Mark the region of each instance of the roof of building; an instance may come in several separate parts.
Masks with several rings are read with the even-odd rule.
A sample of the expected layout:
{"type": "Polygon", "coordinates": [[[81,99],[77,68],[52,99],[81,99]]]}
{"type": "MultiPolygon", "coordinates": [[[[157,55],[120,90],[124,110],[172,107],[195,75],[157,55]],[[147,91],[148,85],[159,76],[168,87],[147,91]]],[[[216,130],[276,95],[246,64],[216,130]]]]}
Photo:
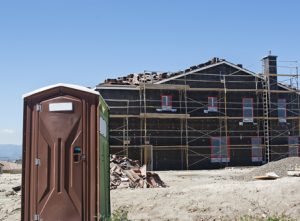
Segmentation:
{"type": "Polygon", "coordinates": [[[262,78],[262,76],[257,74],[242,67],[242,65],[238,64],[237,65],[222,59],[214,57],[210,60],[204,63],[197,65],[192,66],[184,70],[175,72],[151,72],[135,73],[115,79],[106,79],[104,83],[100,83],[96,88],[103,87],[123,87],[127,89],[130,88],[134,88],[142,83],[149,84],[161,84],[177,78],[210,68],[216,66],[223,64],[226,64],[232,67],[257,77],[262,78]]]}
{"type": "MultiPolygon", "coordinates": [[[[261,79],[264,79],[264,76],[262,74],[258,74],[249,70],[245,68],[240,64],[236,64],[229,62],[224,59],[219,58],[215,57],[210,60],[204,63],[197,65],[192,66],[182,71],[172,72],[151,72],[135,73],[115,79],[106,79],[104,83],[98,84],[95,89],[117,89],[134,90],[138,90],[140,84],[152,84],[154,85],[163,84],[169,81],[191,74],[211,68],[220,65],[225,64],[245,73],[249,74],[261,79]]],[[[279,87],[288,90],[293,91],[299,93],[296,88],[286,84],[277,81],[279,87]]],[[[276,58],[278,56],[269,55],[276,58]]]]}

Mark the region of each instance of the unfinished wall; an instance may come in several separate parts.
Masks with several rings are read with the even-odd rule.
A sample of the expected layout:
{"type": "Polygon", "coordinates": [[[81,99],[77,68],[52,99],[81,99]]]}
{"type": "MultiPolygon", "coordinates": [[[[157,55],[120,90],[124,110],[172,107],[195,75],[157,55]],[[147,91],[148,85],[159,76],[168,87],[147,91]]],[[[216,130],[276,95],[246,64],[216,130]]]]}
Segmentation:
{"type": "Polygon", "coordinates": [[[293,142],[290,137],[299,137],[299,96],[291,89],[280,86],[272,87],[270,91],[269,114],[267,120],[264,113],[263,96],[266,91],[263,86],[264,79],[260,76],[248,72],[235,66],[222,63],[209,68],[179,77],[157,85],[153,84],[140,85],[128,90],[116,87],[112,89],[101,87],[100,92],[111,108],[111,153],[123,154],[136,159],[138,157],[143,162],[145,148],[151,146],[153,153],[153,169],[157,170],[172,169],[188,169],[217,168],[225,166],[250,165],[258,165],[266,162],[265,121],[268,120],[269,124],[270,160],[277,160],[289,155],[289,142],[293,142]],[[220,138],[224,144],[226,139],[226,157],[213,158],[213,142],[220,138]],[[243,98],[252,98],[252,104],[253,120],[244,120],[243,98]],[[280,122],[278,116],[278,99],[286,99],[286,122],[280,122]],[[162,96],[171,96],[171,107],[167,110],[162,110],[162,96]],[[215,97],[217,101],[216,107],[210,107],[208,97],[215,97]],[[261,151],[261,157],[256,156],[257,152],[261,151]],[[260,143],[255,145],[255,141],[260,143]],[[253,150],[253,146],[258,149],[253,150]]]}

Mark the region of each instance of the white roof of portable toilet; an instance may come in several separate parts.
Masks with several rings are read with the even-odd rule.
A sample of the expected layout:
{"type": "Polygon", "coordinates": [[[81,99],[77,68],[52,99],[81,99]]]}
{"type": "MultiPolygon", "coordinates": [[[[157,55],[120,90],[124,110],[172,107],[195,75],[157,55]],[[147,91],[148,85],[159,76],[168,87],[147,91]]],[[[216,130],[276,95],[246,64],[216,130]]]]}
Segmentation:
{"type": "Polygon", "coordinates": [[[21,97],[25,98],[34,94],[39,93],[43,91],[58,87],[64,87],[74,89],[85,92],[94,94],[99,95],[99,92],[96,91],[92,89],[89,89],[89,88],[77,85],[61,83],[57,83],[59,84],[56,84],[44,87],[41,88],[25,94],[21,97]]]}

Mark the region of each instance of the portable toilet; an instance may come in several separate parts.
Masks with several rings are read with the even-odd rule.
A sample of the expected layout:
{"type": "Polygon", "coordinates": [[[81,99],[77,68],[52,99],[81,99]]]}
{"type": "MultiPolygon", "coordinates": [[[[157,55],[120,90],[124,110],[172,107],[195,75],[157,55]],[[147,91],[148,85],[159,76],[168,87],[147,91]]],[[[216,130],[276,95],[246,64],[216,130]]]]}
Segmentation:
{"type": "Polygon", "coordinates": [[[22,210],[21,221],[89,221],[110,219],[110,210],[109,179],[108,108],[104,101],[96,91],[80,86],[65,84],[58,84],[37,90],[23,96],[24,100],[23,143],[22,195],[22,210]]]}

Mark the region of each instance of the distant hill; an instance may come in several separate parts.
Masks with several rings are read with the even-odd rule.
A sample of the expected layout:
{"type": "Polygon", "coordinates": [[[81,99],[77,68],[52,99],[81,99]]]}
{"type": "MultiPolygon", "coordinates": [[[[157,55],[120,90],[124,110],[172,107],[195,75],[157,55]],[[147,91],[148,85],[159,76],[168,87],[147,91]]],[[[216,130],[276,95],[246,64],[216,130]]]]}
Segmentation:
{"type": "Polygon", "coordinates": [[[0,144],[0,160],[10,161],[14,161],[18,159],[21,159],[22,155],[22,147],[21,145],[5,144],[0,144]]]}

